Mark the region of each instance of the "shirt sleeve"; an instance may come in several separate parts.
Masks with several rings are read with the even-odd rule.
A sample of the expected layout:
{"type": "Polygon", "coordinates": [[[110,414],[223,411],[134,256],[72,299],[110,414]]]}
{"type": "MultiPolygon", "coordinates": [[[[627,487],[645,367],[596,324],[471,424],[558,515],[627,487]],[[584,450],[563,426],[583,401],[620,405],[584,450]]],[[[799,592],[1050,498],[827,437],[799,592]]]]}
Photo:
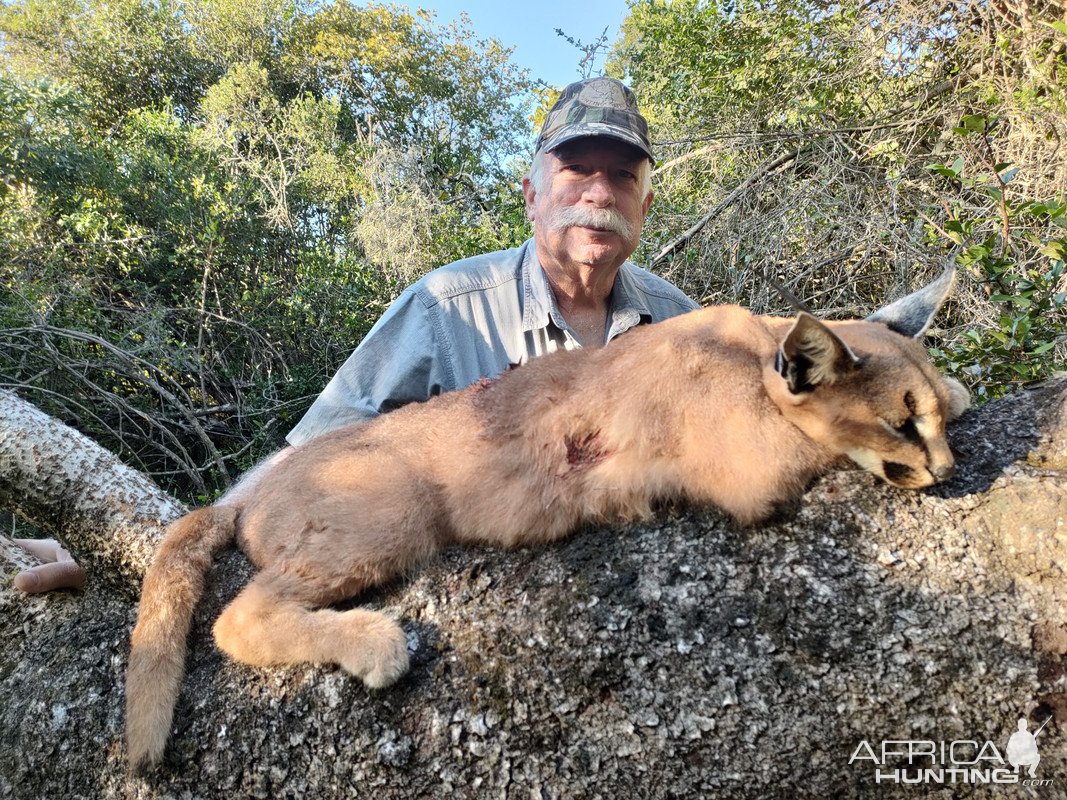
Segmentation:
{"type": "Polygon", "coordinates": [[[414,291],[408,289],[391,305],[329,382],[301,420],[286,437],[290,445],[298,445],[324,433],[352,423],[372,418],[410,402],[423,401],[434,395],[453,389],[449,364],[442,349],[439,336],[426,305],[414,291]]]}

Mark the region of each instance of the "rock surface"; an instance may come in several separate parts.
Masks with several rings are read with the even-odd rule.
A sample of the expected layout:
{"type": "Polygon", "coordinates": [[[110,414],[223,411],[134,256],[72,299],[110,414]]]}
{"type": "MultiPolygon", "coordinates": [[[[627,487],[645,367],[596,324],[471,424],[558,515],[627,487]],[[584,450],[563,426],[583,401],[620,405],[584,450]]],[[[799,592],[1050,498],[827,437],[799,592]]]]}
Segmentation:
{"type": "MultiPolygon", "coordinates": [[[[754,530],[736,530],[715,512],[667,511],[650,523],[584,532],[554,548],[508,552],[453,550],[408,580],[362,601],[397,613],[408,632],[413,670],[396,687],[373,694],[336,669],[257,670],[229,663],[213,646],[209,624],[251,573],[236,551],[221,558],[195,623],[189,669],[164,765],[143,778],[127,777],[121,740],[124,667],[137,601],[121,572],[96,571],[86,592],[30,597],[0,587],[0,798],[312,798],[519,797],[524,798],[1067,797],[1067,483],[1067,378],[972,411],[951,432],[960,467],[953,481],[925,494],[897,491],[856,470],[840,471],[815,484],[794,519],[754,530]],[[971,773],[940,774],[945,783],[897,784],[899,758],[882,765],[882,781],[863,744],[879,759],[884,740],[930,741],[990,774],[1001,767],[985,743],[1006,759],[1006,742],[1022,716],[1033,730],[1051,715],[1038,738],[1040,788],[970,784],[971,773]]],[[[930,782],[928,756],[902,775],[930,782]]]]}

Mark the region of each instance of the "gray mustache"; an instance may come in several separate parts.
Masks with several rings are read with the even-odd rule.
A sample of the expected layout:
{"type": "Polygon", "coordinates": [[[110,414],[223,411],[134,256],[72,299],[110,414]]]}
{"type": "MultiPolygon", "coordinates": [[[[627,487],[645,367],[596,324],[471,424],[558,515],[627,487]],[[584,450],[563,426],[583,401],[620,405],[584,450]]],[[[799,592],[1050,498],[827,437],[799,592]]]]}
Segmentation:
{"type": "Polygon", "coordinates": [[[584,208],[570,207],[556,210],[549,219],[549,227],[557,230],[576,226],[597,228],[615,233],[625,239],[631,239],[633,235],[633,226],[618,210],[610,208],[584,208]]]}

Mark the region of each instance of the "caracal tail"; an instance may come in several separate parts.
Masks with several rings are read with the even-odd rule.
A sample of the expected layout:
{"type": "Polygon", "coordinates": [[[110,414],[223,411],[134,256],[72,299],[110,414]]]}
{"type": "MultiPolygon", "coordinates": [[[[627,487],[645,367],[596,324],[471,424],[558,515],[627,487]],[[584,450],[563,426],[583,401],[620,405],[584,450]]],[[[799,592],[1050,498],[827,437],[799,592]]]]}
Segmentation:
{"type": "Polygon", "coordinates": [[[170,524],[144,580],[137,624],[132,633],[126,684],[126,733],[129,764],[133,771],[158,762],[162,756],[185,670],[186,642],[195,608],[203,592],[206,576],[216,552],[235,538],[237,509],[231,505],[199,509],[170,524]]]}

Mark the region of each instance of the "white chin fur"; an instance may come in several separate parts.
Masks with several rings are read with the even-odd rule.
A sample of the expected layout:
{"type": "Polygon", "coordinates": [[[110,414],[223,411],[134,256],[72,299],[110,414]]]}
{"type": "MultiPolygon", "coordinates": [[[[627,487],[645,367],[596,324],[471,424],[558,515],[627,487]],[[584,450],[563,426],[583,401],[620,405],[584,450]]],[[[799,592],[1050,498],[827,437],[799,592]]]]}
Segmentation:
{"type": "Polygon", "coordinates": [[[846,451],[846,454],[852,461],[865,470],[885,480],[887,480],[882,467],[882,460],[873,451],[862,448],[857,448],[846,451]]]}

